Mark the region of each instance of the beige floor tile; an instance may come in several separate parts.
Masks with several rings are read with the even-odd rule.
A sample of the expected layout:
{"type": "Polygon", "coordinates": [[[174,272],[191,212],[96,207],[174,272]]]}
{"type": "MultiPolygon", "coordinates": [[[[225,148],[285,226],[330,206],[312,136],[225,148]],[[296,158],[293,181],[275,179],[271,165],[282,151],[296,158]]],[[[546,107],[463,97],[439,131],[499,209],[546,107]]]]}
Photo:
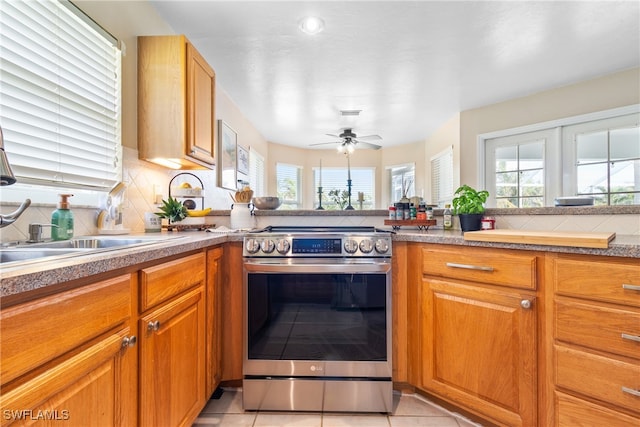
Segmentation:
{"type": "Polygon", "coordinates": [[[346,414],[336,415],[331,415],[323,414],[322,419],[322,427],[389,427],[389,421],[387,415],[350,415],[346,414]]]}
{"type": "Polygon", "coordinates": [[[279,413],[275,414],[269,413],[258,413],[253,427],[321,427],[322,423],[322,415],[318,414],[290,413],[279,413]]]}
{"type": "Polygon", "coordinates": [[[201,413],[193,425],[193,427],[208,427],[212,426],[233,427],[252,427],[256,418],[256,414],[207,414],[201,413]]]}
{"type": "Polygon", "coordinates": [[[395,404],[393,415],[398,416],[423,416],[428,417],[447,416],[451,415],[440,409],[413,395],[408,395],[404,394],[400,396],[396,406],[395,404]]]}
{"type": "Polygon", "coordinates": [[[389,418],[391,427],[460,427],[454,417],[448,416],[391,416],[389,418]]]}

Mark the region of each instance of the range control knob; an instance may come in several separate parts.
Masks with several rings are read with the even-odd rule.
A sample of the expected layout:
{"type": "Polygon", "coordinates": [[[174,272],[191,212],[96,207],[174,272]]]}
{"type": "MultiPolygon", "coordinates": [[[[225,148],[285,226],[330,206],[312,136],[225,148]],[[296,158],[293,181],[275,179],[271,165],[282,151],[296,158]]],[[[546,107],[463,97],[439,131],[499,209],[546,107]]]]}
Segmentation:
{"type": "Polygon", "coordinates": [[[358,244],[355,240],[349,239],[344,242],[344,248],[346,252],[350,254],[354,254],[357,250],[358,248],[358,244]]]}
{"type": "Polygon", "coordinates": [[[284,239],[280,239],[277,244],[276,247],[277,252],[284,255],[288,252],[290,248],[290,244],[288,240],[284,239]]]}
{"type": "Polygon", "coordinates": [[[375,243],[375,248],[377,253],[383,254],[387,253],[389,249],[389,244],[387,240],[383,239],[377,239],[375,243]]]}
{"type": "Polygon", "coordinates": [[[260,245],[258,241],[253,238],[251,238],[246,241],[245,248],[248,253],[253,254],[257,253],[260,249],[260,245]]]}
{"type": "Polygon", "coordinates": [[[268,239],[264,239],[266,240],[263,240],[260,246],[262,251],[265,253],[269,253],[273,252],[275,248],[275,244],[272,240],[268,239]]]}
{"type": "Polygon", "coordinates": [[[372,240],[370,239],[363,239],[360,243],[359,245],[360,251],[366,254],[372,252],[374,246],[372,240]]]}

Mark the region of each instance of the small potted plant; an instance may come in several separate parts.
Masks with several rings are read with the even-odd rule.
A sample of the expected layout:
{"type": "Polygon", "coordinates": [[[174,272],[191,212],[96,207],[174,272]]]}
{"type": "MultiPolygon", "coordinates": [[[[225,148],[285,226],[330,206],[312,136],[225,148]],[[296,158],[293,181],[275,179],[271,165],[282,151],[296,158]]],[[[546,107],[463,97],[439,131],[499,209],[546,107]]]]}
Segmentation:
{"type": "Polygon", "coordinates": [[[459,216],[462,231],[475,231],[481,229],[481,222],[485,209],[484,204],[489,196],[489,192],[485,190],[479,191],[467,185],[462,185],[456,190],[452,201],[453,213],[459,216]]]}
{"type": "Polygon", "coordinates": [[[188,216],[187,212],[187,208],[183,204],[183,203],[169,196],[168,200],[163,200],[160,208],[160,212],[155,213],[158,217],[168,219],[169,224],[179,222],[186,218],[188,216]]]}

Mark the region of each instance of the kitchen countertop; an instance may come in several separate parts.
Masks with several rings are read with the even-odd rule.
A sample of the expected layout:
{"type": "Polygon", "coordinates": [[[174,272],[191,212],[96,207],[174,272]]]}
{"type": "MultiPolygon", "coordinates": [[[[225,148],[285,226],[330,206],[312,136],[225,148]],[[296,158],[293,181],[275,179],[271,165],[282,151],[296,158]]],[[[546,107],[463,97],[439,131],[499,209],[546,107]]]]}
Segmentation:
{"type": "MultiPolygon", "coordinates": [[[[100,252],[52,261],[46,261],[0,268],[0,298],[36,290],[61,283],[115,270],[232,241],[242,241],[243,233],[184,232],[183,235],[163,233],[164,236],[181,237],[146,245],[100,252]]],[[[539,245],[465,241],[460,230],[446,231],[439,229],[432,230],[400,230],[393,235],[393,241],[458,245],[565,253],[640,258],[640,236],[632,235],[618,235],[609,245],[608,249],[600,249],[539,245]]]]}

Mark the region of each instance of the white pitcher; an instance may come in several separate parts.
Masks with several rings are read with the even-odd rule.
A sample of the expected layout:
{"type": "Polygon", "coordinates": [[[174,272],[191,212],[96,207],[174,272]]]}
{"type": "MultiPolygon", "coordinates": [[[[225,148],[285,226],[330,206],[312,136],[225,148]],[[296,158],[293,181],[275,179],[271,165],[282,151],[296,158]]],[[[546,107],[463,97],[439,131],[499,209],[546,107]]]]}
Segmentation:
{"type": "Polygon", "coordinates": [[[244,230],[256,228],[256,220],[253,211],[254,207],[252,203],[236,203],[231,206],[230,221],[230,227],[233,229],[244,230]]]}

